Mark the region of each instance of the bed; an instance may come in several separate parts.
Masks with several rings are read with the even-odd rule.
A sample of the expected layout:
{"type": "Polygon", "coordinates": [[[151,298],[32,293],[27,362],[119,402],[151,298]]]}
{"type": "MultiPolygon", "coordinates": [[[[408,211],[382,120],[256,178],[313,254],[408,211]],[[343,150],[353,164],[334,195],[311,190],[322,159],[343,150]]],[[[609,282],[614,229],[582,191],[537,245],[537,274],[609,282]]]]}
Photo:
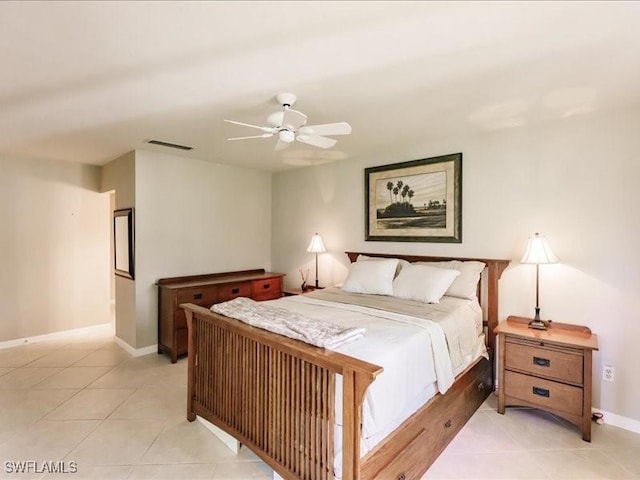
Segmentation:
{"type": "Polygon", "coordinates": [[[493,386],[492,357],[495,345],[494,329],[498,322],[498,281],[509,260],[434,257],[346,252],[352,263],[362,254],[374,259],[395,258],[411,262],[480,261],[486,265],[476,295],[482,304],[488,359],[480,357],[459,373],[445,394],[437,393],[389,432],[372,442],[362,435],[367,425],[366,391],[384,369],[375,363],[342,352],[323,349],[258,328],[192,304],[185,304],[189,331],[188,395],[187,418],[192,422],[198,415],[212,423],[252,450],[283,478],[317,480],[338,477],[345,479],[414,479],[423,474],[489,394],[493,386]]]}

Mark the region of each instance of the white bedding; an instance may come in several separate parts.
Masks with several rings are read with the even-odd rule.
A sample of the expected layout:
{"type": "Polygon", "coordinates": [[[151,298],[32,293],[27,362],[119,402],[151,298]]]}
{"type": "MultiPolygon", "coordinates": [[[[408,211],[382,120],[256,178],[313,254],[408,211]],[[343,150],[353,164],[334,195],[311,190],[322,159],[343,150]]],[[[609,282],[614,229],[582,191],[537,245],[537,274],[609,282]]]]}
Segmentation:
{"type": "MultiPolygon", "coordinates": [[[[438,391],[444,393],[453,382],[455,376],[481,355],[487,356],[482,333],[482,312],[478,301],[444,296],[438,305],[427,304],[383,296],[383,301],[392,312],[358,305],[321,300],[313,293],[309,295],[282,298],[268,302],[317,320],[327,319],[347,327],[364,327],[366,332],[363,338],[336,348],[336,351],[382,366],[384,370],[367,390],[363,407],[362,456],[396,428],[438,391]],[[425,318],[398,312],[415,312],[425,318]]],[[[336,401],[336,477],[340,477],[341,465],[341,438],[342,402],[336,401]]],[[[341,377],[336,380],[336,399],[341,398],[341,377]]],[[[326,289],[325,296],[339,295],[340,289],[326,289]]],[[[377,302],[382,296],[361,295],[364,297],[376,297],[377,302]]]]}

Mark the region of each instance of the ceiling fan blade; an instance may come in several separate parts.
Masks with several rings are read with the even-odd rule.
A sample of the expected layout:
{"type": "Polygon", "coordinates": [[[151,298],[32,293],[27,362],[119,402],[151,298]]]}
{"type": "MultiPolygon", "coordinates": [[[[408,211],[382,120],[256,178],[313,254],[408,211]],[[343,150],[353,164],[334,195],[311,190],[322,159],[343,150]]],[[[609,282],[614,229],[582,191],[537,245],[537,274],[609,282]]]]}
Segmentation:
{"type": "Polygon", "coordinates": [[[307,116],[304,114],[295,110],[289,108],[285,108],[283,112],[283,116],[282,123],[281,127],[287,127],[292,130],[296,130],[300,127],[305,124],[307,120],[307,116]]]}
{"type": "Polygon", "coordinates": [[[271,133],[265,133],[265,134],[253,136],[235,137],[226,139],[231,141],[234,140],[241,140],[259,138],[268,138],[273,136],[275,134],[271,133]]]}
{"type": "Polygon", "coordinates": [[[230,123],[253,128],[259,129],[266,132],[274,133],[275,129],[271,127],[267,127],[259,126],[254,125],[236,121],[224,119],[224,121],[230,123]]]}
{"type": "Polygon", "coordinates": [[[303,134],[314,135],[327,135],[331,136],[336,135],[343,135],[350,134],[352,130],[351,126],[346,122],[337,122],[339,123],[334,123],[315,125],[304,126],[299,129],[299,133],[303,134]]]}
{"type": "Polygon", "coordinates": [[[322,148],[329,148],[333,146],[337,143],[337,140],[317,135],[299,134],[296,139],[300,142],[314,146],[322,148]]]}

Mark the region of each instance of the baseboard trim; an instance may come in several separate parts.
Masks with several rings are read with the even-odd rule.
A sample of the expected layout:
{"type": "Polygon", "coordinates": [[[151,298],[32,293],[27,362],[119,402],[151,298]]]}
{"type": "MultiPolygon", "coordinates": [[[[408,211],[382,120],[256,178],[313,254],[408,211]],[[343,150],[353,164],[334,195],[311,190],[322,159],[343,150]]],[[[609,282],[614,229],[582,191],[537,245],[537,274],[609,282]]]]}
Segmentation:
{"type": "Polygon", "coordinates": [[[115,335],[114,339],[117,344],[128,353],[133,356],[136,357],[142,356],[157,352],[158,347],[157,344],[144,347],[140,349],[136,349],[123,340],[116,336],[115,335]]]}
{"type": "Polygon", "coordinates": [[[602,413],[603,417],[604,423],[610,425],[625,429],[636,433],[640,433],[640,421],[627,417],[619,415],[606,411],[594,408],[592,408],[592,412],[602,413]]]}
{"type": "Polygon", "coordinates": [[[114,334],[114,325],[111,323],[106,323],[93,326],[66,330],[41,335],[26,337],[0,342],[0,350],[20,346],[46,341],[55,340],[63,340],[70,337],[83,336],[94,334],[114,334]]]}

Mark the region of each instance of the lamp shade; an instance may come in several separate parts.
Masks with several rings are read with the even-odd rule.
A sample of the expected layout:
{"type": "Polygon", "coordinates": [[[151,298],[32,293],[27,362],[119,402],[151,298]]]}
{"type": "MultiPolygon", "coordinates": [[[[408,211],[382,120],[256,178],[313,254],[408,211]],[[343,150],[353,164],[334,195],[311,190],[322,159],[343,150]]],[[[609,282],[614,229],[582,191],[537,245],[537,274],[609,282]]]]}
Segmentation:
{"type": "Polygon", "coordinates": [[[521,262],[525,264],[546,264],[557,263],[558,259],[551,250],[545,237],[538,234],[540,233],[535,233],[534,236],[529,238],[527,248],[521,262]]]}
{"type": "Polygon", "coordinates": [[[316,253],[322,253],[326,252],[322,239],[318,233],[315,233],[312,238],[310,243],[307,249],[307,252],[316,253]]]}

